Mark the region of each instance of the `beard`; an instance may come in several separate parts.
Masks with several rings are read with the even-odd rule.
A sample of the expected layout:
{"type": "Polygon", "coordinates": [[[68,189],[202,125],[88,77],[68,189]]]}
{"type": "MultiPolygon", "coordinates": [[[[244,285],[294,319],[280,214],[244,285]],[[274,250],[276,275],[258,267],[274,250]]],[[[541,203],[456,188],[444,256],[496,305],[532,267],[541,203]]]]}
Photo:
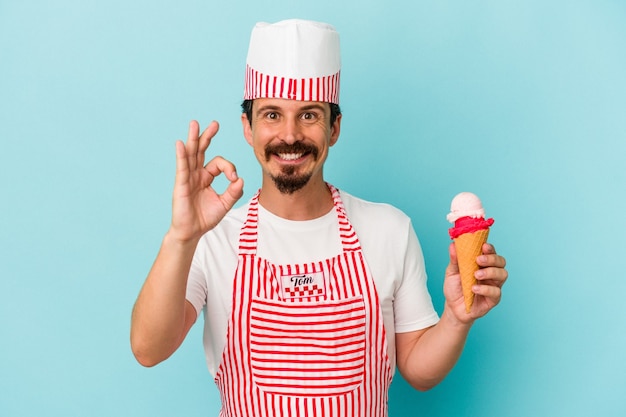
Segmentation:
{"type": "Polygon", "coordinates": [[[310,179],[312,175],[311,173],[301,174],[293,174],[292,172],[294,171],[293,167],[289,167],[284,169],[282,173],[278,175],[272,175],[271,178],[278,189],[281,193],[286,194],[292,194],[297,191],[303,188],[307,184],[310,179]]]}
{"type": "MultiPolygon", "coordinates": [[[[309,181],[312,176],[311,172],[300,173],[297,171],[298,167],[289,165],[283,167],[279,174],[270,176],[279,191],[284,194],[291,194],[303,188],[309,181]]],[[[265,155],[266,161],[269,161],[272,155],[285,154],[300,154],[304,155],[311,154],[314,160],[318,160],[319,149],[314,146],[298,142],[292,144],[288,144],[282,143],[275,145],[268,144],[265,148],[265,155]]]]}

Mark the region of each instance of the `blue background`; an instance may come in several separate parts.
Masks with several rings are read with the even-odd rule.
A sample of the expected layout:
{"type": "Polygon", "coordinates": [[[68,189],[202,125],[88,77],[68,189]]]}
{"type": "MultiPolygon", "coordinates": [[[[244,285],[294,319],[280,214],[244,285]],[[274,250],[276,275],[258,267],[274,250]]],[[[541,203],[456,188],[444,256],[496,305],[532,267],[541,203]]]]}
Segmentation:
{"type": "Polygon", "coordinates": [[[344,113],[342,134],[328,161],[326,175],[333,184],[363,198],[395,204],[412,217],[426,257],[431,292],[438,312],[443,308],[442,285],[448,243],[446,215],[452,196],[466,190],[478,193],[495,222],[490,239],[508,259],[510,276],[501,305],[474,327],[459,364],[442,384],[427,393],[414,392],[398,377],[391,388],[391,416],[626,416],[626,281],[624,271],[626,117],[626,4],[622,1],[325,1],[253,1],[0,0],[0,416],[217,416],[219,397],[204,362],[199,325],[170,360],[152,369],[141,368],[131,356],[128,339],[131,308],[169,224],[174,167],[174,140],[185,137],[189,119],[198,119],[204,127],[214,118],[223,126],[209,151],[230,158],[246,181],[246,200],[259,187],[259,167],[241,133],[239,111],[248,38],[254,22],[299,17],[331,22],[340,30],[343,53],[341,105],[344,113]]]}

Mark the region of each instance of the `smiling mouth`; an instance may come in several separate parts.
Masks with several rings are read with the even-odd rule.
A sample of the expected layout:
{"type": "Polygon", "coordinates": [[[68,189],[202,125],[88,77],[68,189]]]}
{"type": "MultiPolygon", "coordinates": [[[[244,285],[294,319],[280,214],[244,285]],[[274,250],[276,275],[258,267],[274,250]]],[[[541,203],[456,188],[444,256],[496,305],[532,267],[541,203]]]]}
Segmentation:
{"type": "Polygon", "coordinates": [[[278,153],[277,156],[282,160],[289,161],[293,161],[297,160],[301,158],[308,153],[278,153]]]}
{"type": "Polygon", "coordinates": [[[265,151],[266,158],[269,162],[270,157],[273,155],[282,161],[287,162],[294,162],[310,155],[316,160],[319,150],[314,146],[308,144],[304,144],[300,142],[295,142],[297,143],[287,145],[283,143],[275,145],[270,145],[266,146],[265,151]]]}

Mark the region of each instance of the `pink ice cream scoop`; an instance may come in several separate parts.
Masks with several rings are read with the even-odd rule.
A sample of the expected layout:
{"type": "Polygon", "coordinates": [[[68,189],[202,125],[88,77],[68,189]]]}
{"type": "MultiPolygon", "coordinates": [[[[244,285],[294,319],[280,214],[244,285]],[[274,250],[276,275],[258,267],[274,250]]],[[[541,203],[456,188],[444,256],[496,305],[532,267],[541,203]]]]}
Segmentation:
{"type": "Polygon", "coordinates": [[[449,222],[454,223],[454,227],[449,229],[449,233],[452,239],[453,239],[465,233],[472,233],[481,230],[487,229],[494,223],[494,219],[484,219],[485,212],[480,200],[475,194],[468,192],[463,192],[456,195],[451,202],[451,211],[446,217],[449,222]]]}

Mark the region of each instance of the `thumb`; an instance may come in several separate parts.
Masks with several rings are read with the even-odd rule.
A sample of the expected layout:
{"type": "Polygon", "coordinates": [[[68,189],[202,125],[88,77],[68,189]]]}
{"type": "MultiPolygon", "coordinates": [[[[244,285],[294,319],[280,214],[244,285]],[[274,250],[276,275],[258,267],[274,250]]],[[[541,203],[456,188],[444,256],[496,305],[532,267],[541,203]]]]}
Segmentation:
{"type": "Polygon", "coordinates": [[[452,274],[459,273],[458,261],[457,257],[456,248],[454,242],[452,242],[449,246],[449,252],[450,262],[447,268],[447,272],[448,274],[452,274]]]}
{"type": "Polygon", "coordinates": [[[244,183],[242,178],[238,178],[235,180],[230,182],[227,188],[221,196],[222,202],[224,206],[227,210],[230,210],[238,200],[242,197],[243,193],[243,187],[244,183]]]}

